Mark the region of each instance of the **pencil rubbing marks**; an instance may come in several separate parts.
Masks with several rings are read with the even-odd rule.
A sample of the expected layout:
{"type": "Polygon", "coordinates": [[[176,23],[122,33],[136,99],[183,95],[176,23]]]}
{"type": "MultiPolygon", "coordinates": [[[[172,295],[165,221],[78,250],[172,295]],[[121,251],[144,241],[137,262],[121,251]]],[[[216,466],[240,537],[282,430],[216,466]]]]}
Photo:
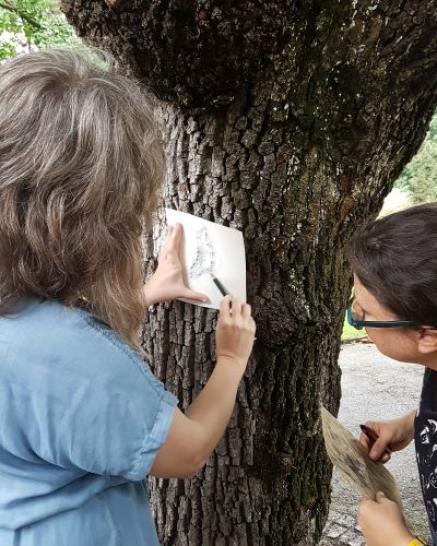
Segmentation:
{"type": "Polygon", "coordinates": [[[402,503],[397,485],[392,475],[382,464],[374,462],[368,457],[367,453],[350,431],[345,427],[327,410],[322,406],[321,410],[323,434],[328,455],[346,484],[352,485],[361,497],[375,498],[377,491],[383,491],[386,497],[396,502],[402,511],[402,503]]]}
{"type": "Polygon", "coordinates": [[[216,249],[206,227],[202,227],[196,231],[194,236],[196,243],[196,248],[195,255],[189,269],[189,274],[190,278],[197,278],[205,274],[213,274],[215,266],[217,265],[216,249]]]}
{"type": "Polygon", "coordinates": [[[368,475],[365,463],[364,463],[357,458],[356,455],[346,455],[344,460],[346,467],[349,471],[354,481],[359,481],[363,487],[368,488],[369,484],[368,475]]]}

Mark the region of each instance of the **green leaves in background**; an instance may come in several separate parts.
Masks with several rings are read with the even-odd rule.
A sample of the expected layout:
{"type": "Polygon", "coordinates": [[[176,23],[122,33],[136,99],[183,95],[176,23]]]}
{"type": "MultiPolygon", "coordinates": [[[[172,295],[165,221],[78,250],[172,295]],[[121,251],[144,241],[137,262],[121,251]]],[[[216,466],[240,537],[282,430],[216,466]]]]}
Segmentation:
{"type": "Polygon", "coordinates": [[[433,117],[426,137],[418,152],[404,169],[396,183],[396,187],[409,191],[413,196],[414,202],[419,203],[437,201],[437,111],[433,117]]]}
{"type": "Polygon", "coordinates": [[[21,52],[37,48],[60,46],[75,46],[81,43],[59,9],[56,0],[0,0],[0,60],[13,56],[21,52]]]}

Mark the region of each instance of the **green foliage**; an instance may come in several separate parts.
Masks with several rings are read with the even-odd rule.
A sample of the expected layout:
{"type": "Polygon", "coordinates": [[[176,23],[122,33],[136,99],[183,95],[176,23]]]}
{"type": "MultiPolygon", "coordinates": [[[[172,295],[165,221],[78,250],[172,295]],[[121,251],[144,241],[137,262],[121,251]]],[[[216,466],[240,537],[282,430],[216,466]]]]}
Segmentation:
{"type": "Polygon", "coordinates": [[[413,196],[414,202],[419,203],[437,201],[437,111],[433,117],[426,137],[419,151],[405,168],[396,182],[395,186],[401,189],[408,190],[413,196]]]}
{"type": "Polygon", "coordinates": [[[82,44],[66,21],[59,9],[56,0],[0,0],[0,60],[13,56],[22,51],[38,48],[62,46],[77,46],[82,44]]]}

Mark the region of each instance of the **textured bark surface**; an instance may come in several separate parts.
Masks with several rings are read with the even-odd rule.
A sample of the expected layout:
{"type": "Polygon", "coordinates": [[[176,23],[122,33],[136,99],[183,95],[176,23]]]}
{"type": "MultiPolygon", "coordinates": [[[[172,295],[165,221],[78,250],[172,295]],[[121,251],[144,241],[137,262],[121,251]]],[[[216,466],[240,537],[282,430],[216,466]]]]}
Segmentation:
{"type": "MultiPolygon", "coordinates": [[[[162,545],[306,546],[317,542],[328,510],[330,471],[320,436],[318,407],[321,400],[335,413],[340,399],[338,357],[341,326],[351,275],[344,258],[344,246],[356,228],[377,213],[397,174],[419,146],[436,102],[436,18],[434,1],[361,2],[227,1],[62,0],[62,7],[81,35],[94,44],[112,50],[123,70],[140,78],[160,98],[167,147],[168,168],[165,193],[165,204],[244,231],[248,260],[248,294],[258,322],[257,344],[238,396],[238,404],[227,433],[202,473],[191,481],[158,480],[151,484],[152,502],[162,545]]],[[[145,346],[154,357],[155,372],[187,407],[205,383],[213,368],[215,313],[178,302],[156,308],[145,328],[145,346]]]]}

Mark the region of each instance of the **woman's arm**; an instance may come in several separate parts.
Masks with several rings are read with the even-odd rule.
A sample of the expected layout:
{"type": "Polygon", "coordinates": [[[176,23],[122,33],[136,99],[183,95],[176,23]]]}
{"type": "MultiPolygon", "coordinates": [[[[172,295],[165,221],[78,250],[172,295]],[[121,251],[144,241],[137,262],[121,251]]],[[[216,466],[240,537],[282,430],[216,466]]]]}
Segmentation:
{"type": "Polygon", "coordinates": [[[216,332],[217,346],[217,364],[205,387],[189,407],[185,415],[179,409],[175,410],[171,427],[166,441],[157,454],[150,473],[156,477],[175,478],[186,478],[198,473],[222,437],[233,411],[238,387],[247,365],[254,341],[255,326],[249,305],[240,303],[237,299],[226,297],[222,303],[216,332]]]}

